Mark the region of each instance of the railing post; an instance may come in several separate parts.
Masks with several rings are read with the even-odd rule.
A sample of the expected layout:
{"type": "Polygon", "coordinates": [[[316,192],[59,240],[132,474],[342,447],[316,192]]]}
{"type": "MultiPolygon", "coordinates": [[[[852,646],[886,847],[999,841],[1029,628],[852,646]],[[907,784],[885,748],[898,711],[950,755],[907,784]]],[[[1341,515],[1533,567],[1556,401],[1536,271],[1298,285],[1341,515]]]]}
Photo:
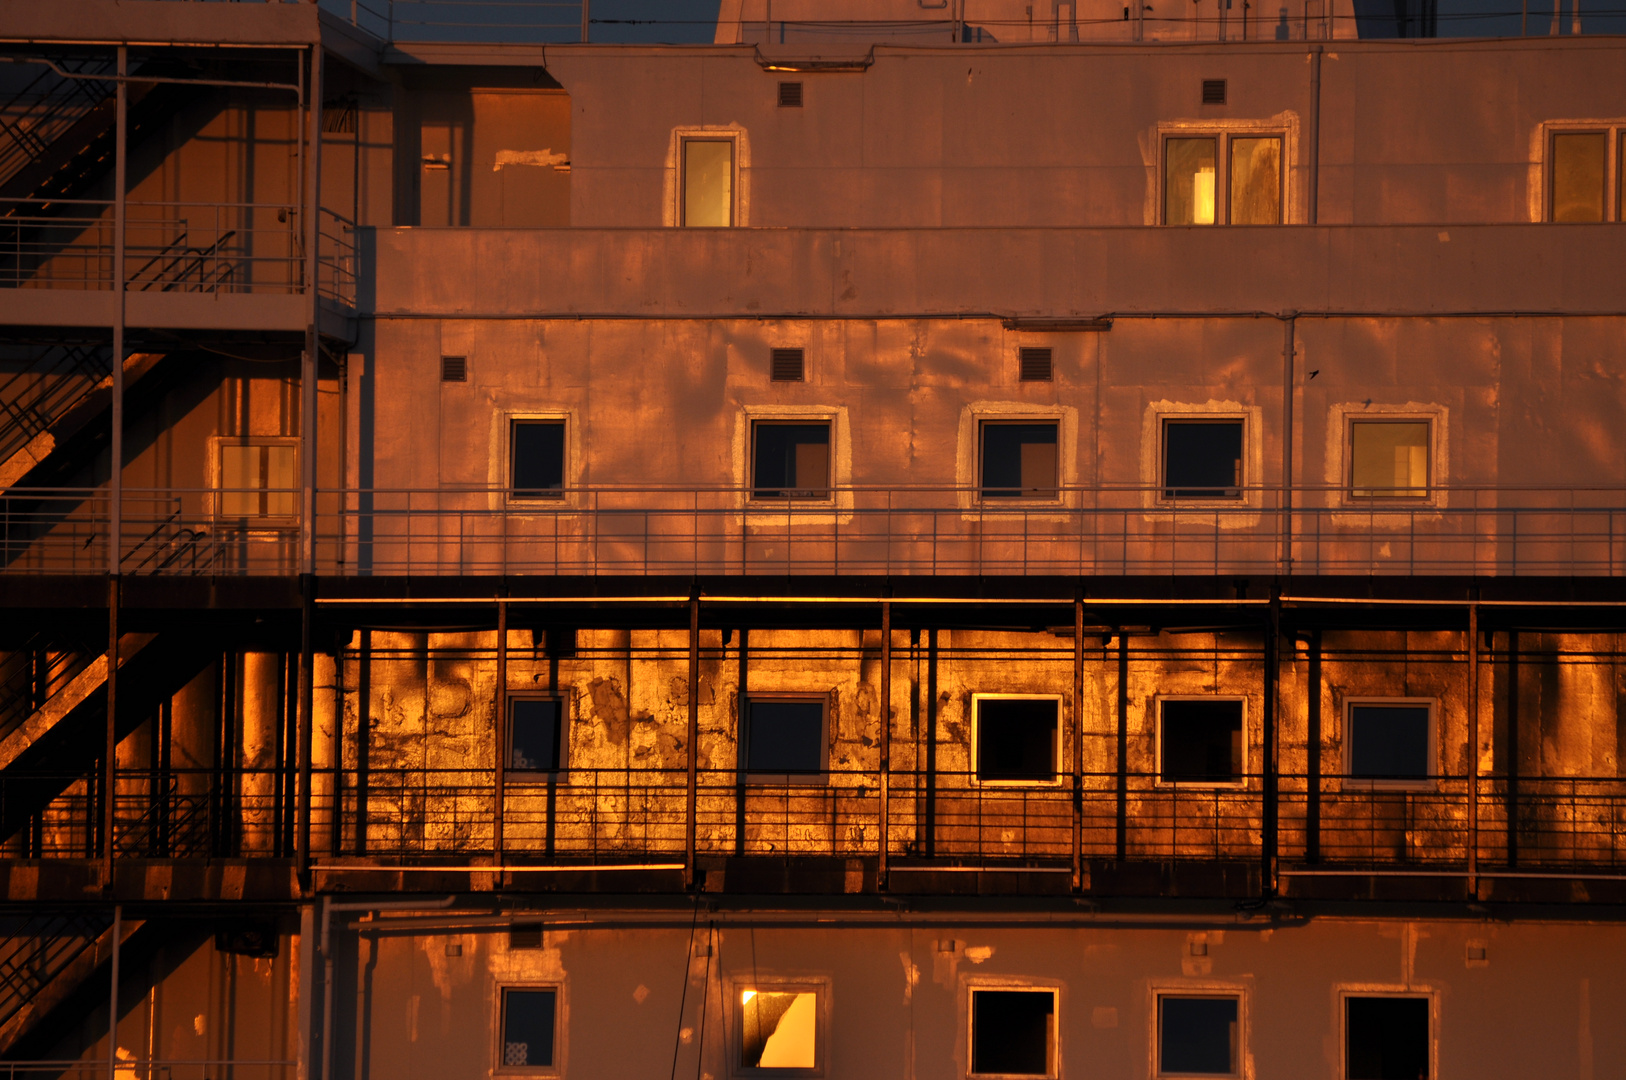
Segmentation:
{"type": "Polygon", "coordinates": [[[507,672],[508,604],[499,598],[497,605],[496,660],[494,777],[493,806],[493,865],[502,868],[504,857],[504,823],[508,717],[507,700],[507,672]]]}
{"type": "Polygon", "coordinates": [[[1281,635],[1279,598],[1273,597],[1265,630],[1262,743],[1263,747],[1261,866],[1261,891],[1265,896],[1275,895],[1279,820],[1279,807],[1277,746],[1280,706],[1280,655],[1281,635]]]}
{"type": "Polygon", "coordinates": [[[1083,890],[1083,725],[1082,720],[1084,697],[1083,595],[1081,586],[1075,593],[1074,614],[1073,694],[1071,727],[1073,788],[1071,821],[1072,829],[1072,887],[1075,892],[1083,890]]]}
{"type": "Polygon", "coordinates": [[[938,630],[934,627],[928,630],[927,641],[926,732],[925,738],[926,774],[925,813],[923,854],[928,859],[935,858],[936,770],[937,730],[936,725],[938,702],[937,696],[938,630]]]}
{"type": "Polygon", "coordinates": [[[877,888],[884,891],[887,886],[890,807],[891,693],[891,604],[883,599],[881,606],[880,681],[880,747],[879,792],[880,808],[877,888]]]}
{"type": "Polygon", "coordinates": [[[696,801],[698,750],[699,656],[699,625],[700,607],[698,582],[691,590],[688,653],[688,712],[687,749],[685,888],[693,888],[696,880],[696,801]]]}
{"type": "Polygon", "coordinates": [[[1519,756],[1519,631],[1511,628],[1507,631],[1508,649],[1506,786],[1505,805],[1506,829],[1506,857],[1508,869],[1518,867],[1519,855],[1518,848],[1519,756]]]}
{"type": "Polygon", "coordinates": [[[1479,658],[1478,635],[1478,603],[1470,603],[1468,617],[1467,717],[1468,721],[1468,831],[1467,864],[1469,895],[1471,899],[1478,899],[1479,754],[1479,658]]]}
{"type": "Polygon", "coordinates": [[[1320,817],[1322,726],[1322,683],[1321,679],[1322,649],[1321,631],[1317,629],[1309,633],[1306,687],[1306,780],[1305,861],[1312,864],[1320,861],[1320,817]]]}

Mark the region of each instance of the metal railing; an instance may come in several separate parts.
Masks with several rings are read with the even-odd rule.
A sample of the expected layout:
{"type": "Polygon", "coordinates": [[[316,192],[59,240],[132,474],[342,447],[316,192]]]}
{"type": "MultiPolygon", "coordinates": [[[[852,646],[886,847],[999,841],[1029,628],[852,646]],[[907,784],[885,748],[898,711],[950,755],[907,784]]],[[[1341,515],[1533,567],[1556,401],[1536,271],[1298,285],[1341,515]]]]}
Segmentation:
{"type": "MultiPolygon", "coordinates": [[[[128,202],[126,233],[126,288],[132,291],[176,291],[214,293],[299,292],[304,290],[303,239],[300,232],[298,206],[255,203],[128,202]]],[[[114,236],[113,204],[110,200],[17,199],[0,201],[0,288],[110,290],[113,286],[114,236]]],[[[336,291],[347,276],[353,297],[354,251],[325,241],[336,291]]],[[[344,230],[333,229],[334,238],[344,240],[344,230]]]]}
{"type": "MultiPolygon", "coordinates": [[[[1248,488],[1232,501],[1169,499],[1163,489],[1132,486],[1069,487],[1030,500],[989,497],[975,488],[844,486],[824,498],[754,498],[752,490],[733,487],[594,487],[565,491],[557,498],[517,498],[501,488],[323,490],[317,496],[316,557],[318,572],[344,575],[625,574],[900,574],[1081,575],[1257,573],[1430,575],[1434,574],[1619,576],[1626,573],[1626,489],[1453,486],[1422,500],[1353,499],[1344,488],[1294,487],[1290,504],[1280,488],[1248,488]]],[[[120,550],[132,573],[287,574],[299,525],[289,516],[226,516],[224,495],[250,495],[260,505],[298,506],[294,489],[126,489],[120,550]]],[[[106,565],[108,506],[104,488],[16,488],[0,505],[0,564],[13,573],[100,573],[106,565]]]]}
{"type": "MultiPolygon", "coordinates": [[[[212,1080],[224,1076],[237,1080],[291,1080],[298,1072],[296,1061],[289,1059],[258,1060],[254,1059],[151,1059],[126,1056],[122,1052],[112,1064],[111,1075],[114,1080],[212,1080]]],[[[107,1059],[78,1059],[74,1060],[16,1060],[0,1062],[0,1080],[107,1080],[111,1072],[107,1059]]]]}
{"type": "MultiPolygon", "coordinates": [[[[1484,868],[1626,876],[1626,777],[1484,777],[1479,778],[1477,813],[1470,814],[1469,780],[1459,775],[1415,779],[1403,787],[1337,774],[1320,776],[1318,789],[1302,773],[1276,776],[1276,855],[1287,864],[1450,873],[1468,865],[1469,838],[1477,836],[1476,860],[1484,868]]],[[[459,864],[497,854],[497,787],[492,768],[318,768],[313,775],[312,848],[325,859],[357,857],[412,865],[459,864]]],[[[684,768],[570,768],[557,773],[508,773],[502,799],[501,853],[513,861],[574,865],[670,860],[685,854],[688,801],[684,768]]],[[[888,773],[886,849],[894,860],[956,865],[1065,866],[1074,851],[1074,777],[1060,773],[1052,783],[992,784],[966,771],[894,769],[888,773]]],[[[115,783],[115,853],[122,858],[291,857],[296,849],[297,777],[293,767],[253,769],[119,769],[115,783]]],[[[1255,863],[1267,853],[1265,778],[1247,774],[1228,784],[1174,783],[1148,772],[1085,772],[1077,792],[1078,849],[1086,859],[1255,863]]],[[[741,857],[864,857],[878,854],[883,830],[880,773],[874,768],[850,768],[764,781],[729,768],[699,769],[694,804],[697,853],[741,857]]],[[[8,773],[0,777],[0,795],[8,809],[7,853],[42,858],[83,858],[99,851],[100,797],[94,777],[8,773]],[[15,810],[31,795],[35,800],[25,822],[15,810]]]]}

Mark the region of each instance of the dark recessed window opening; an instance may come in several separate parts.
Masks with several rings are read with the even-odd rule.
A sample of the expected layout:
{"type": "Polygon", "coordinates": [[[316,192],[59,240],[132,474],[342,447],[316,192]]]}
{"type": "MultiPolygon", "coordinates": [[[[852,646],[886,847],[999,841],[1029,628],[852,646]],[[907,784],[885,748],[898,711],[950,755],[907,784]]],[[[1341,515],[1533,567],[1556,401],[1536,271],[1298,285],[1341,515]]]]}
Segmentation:
{"type": "Polygon", "coordinates": [[[798,81],[780,81],[778,85],[778,106],[782,108],[803,108],[803,84],[798,81]]]}
{"type": "Polygon", "coordinates": [[[996,990],[973,990],[971,1007],[972,1075],[1047,1076],[1052,1075],[1054,1059],[1055,999],[1052,991],[996,990]]]}
{"type": "Polygon", "coordinates": [[[554,1051],[556,991],[551,989],[504,989],[502,1002],[503,1068],[550,1067],[554,1064],[554,1051]]]}
{"type": "Polygon", "coordinates": [[[563,701],[553,698],[527,698],[510,699],[509,757],[508,768],[513,770],[556,772],[562,767],[564,742],[563,701]]]}
{"type": "Polygon", "coordinates": [[[978,780],[985,782],[1049,782],[1056,778],[1057,739],[1059,703],[1056,699],[978,698],[975,702],[976,771],[978,780]]]}
{"type": "Polygon", "coordinates": [[[771,699],[749,699],[746,704],[741,758],[747,773],[816,775],[823,772],[825,761],[825,703],[823,699],[771,699]]]}
{"type": "Polygon", "coordinates": [[[441,376],[443,382],[467,382],[467,358],[462,356],[443,356],[441,376]]]}
{"type": "Polygon", "coordinates": [[[825,499],[829,497],[830,443],[831,427],[829,423],[759,422],[753,425],[753,498],[808,498],[825,499]]]}
{"type": "Polygon", "coordinates": [[[1237,1073],[1239,1001],[1236,997],[1200,996],[1185,997],[1163,996],[1159,998],[1158,1071],[1160,1075],[1202,1075],[1229,1076],[1237,1073]]]}
{"type": "Polygon", "coordinates": [[[1353,777],[1372,780],[1423,781],[1430,777],[1431,709],[1425,704],[1351,704],[1348,727],[1350,772],[1353,777]]]}
{"type": "Polygon", "coordinates": [[[1057,423],[987,422],[981,426],[981,488],[983,498],[1055,498],[1059,496],[1057,423]]]}
{"type": "Polygon", "coordinates": [[[509,950],[541,949],[543,945],[543,937],[544,927],[542,923],[515,923],[510,926],[509,937],[509,950]]]}
{"type": "Polygon", "coordinates": [[[1047,347],[1024,347],[1019,350],[1020,368],[1020,380],[1025,382],[1029,381],[1050,382],[1053,378],[1052,349],[1047,347]]]}
{"type": "Polygon", "coordinates": [[[1235,783],[1243,779],[1243,702],[1236,700],[1169,700],[1161,703],[1160,780],[1167,783],[1235,783]]]}
{"type": "Polygon", "coordinates": [[[816,991],[757,990],[748,988],[741,991],[739,1066],[748,1069],[813,1069],[818,1068],[818,996],[816,991]]]}
{"type": "Polygon", "coordinates": [[[1168,420],[1164,422],[1163,497],[1170,499],[1199,498],[1238,498],[1242,495],[1243,420],[1168,420]]]}
{"type": "Polygon", "coordinates": [[[563,495],[565,440],[565,426],[563,421],[514,421],[512,427],[512,496],[517,499],[557,498],[563,495]]]}
{"type": "Polygon", "coordinates": [[[800,348],[774,348],[771,352],[771,380],[778,382],[804,382],[804,350],[800,348]]]}
{"type": "Polygon", "coordinates": [[[1346,998],[1346,1080],[1427,1080],[1430,1075],[1430,1012],[1428,999],[1400,997],[1352,997],[1346,998]]]}
{"type": "Polygon", "coordinates": [[[1224,105],[1227,101],[1227,80],[1223,79],[1202,80],[1202,104],[1209,105],[1224,105]]]}

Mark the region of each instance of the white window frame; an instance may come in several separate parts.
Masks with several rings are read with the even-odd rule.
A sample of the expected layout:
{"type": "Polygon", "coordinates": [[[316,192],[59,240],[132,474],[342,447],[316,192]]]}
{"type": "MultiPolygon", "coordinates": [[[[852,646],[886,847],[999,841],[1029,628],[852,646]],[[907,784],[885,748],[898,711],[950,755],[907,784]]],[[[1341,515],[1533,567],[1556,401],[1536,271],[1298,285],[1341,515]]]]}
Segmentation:
{"type": "Polygon", "coordinates": [[[733,975],[724,981],[727,988],[724,1010],[727,1066],[726,1075],[739,1078],[820,1077],[827,1075],[831,1010],[831,980],[823,976],[763,975],[733,975]],[[763,1068],[742,1066],[738,1059],[743,1033],[743,1005],[741,998],[745,990],[773,993],[794,992],[811,992],[816,993],[815,1068],[763,1068]]]}
{"type": "Polygon", "coordinates": [[[1167,121],[1158,124],[1154,131],[1155,159],[1152,163],[1152,179],[1148,187],[1150,202],[1145,224],[1166,228],[1196,228],[1229,227],[1230,140],[1235,137],[1278,137],[1282,138],[1281,220],[1277,226],[1239,226],[1261,228],[1302,223],[1306,215],[1299,205],[1300,193],[1294,179],[1298,157],[1298,116],[1291,111],[1267,118],[1223,120],[1209,119],[1167,121]],[[1216,220],[1213,226],[1170,225],[1165,221],[1166,169],[1167,141],[1186,138],[1214,138],[1216,142],[1216,220]]]}
{"type": "Polygon", "coordinates": [[[1435,417],[1427,414],[1410,414],[1403,412],[1383,412],[1364,415],[1344,415],[1344,435],[1345,459],[1343,467],[1344,498],[1351,506],[1384,505],[1399,507],[1430,506],[1436,490],[1434,453],[1437,440],[1435,417]],[[1425,455],[1426,472],[1422,495],[1357,495],[1353,467],[1353,441],[1356,427],[1363,425],[1401,424],[1424,423],[1428,430],[1427,451],[1425,455]]]}
{"type": "Polygon", "coordinates": [[[1078,411],[1075,407],[1041,404],[1032,402],[976,401],[962,407],[958,428],[955,480],[962,522],[977,522],[1005,510],[1021,511],[1033,522],[1065,523],[1071,521],[1081,499],[1078,471],[1078,411]],[[999,497],[985,500],[982,496],[982,431],[984,422],[1001,423],[1056,423],[1057,429],[1058,498],[999,497]]]}
{"type": "Polygon", "coordinates": [[[831,781],[831,742],[832,700],[829,691],[756,691],[747,689],[740,697],[739,721],[741,728],[736,734],[738,748],[736,765],[737,781],[748,786],[770,787],[779,786],[828,786],[831,781]],[[821,762],[817,773],[785,773],[752,771],[748,769],[750,709],[753,702],[818,702],[821,707],[821,762]]]}
{"type": "Polygon", "coordinates": [[[552,1077],[561,1076],[564,1072],[565,1050],[564,1030],[567,1013],[564,985],[562,981],[521,981],[500,981],[496,987],[497,1001],[492,1074],[507,1076],[552,1077]],[[554,994],[553,1039],[553,1064],[546,1066],[509,1066],[504,1064],[506,1005],[506,995],[509,990],[528,991],[551,990],[554,994]]]}
{"type": "Polygon", "coordinates": [[[1345,697],[1341,704],[1342,736],[1341,758],[1344,788],[1354,790],[1399,791],[1432,791],[1438,788],[1438,778],[1441,774],[1439,698],[1414,696],[1393,697],[1375,696],[1345,697]],[[1428,710],[1428,777],[1421,780],[1363,778],[1352,776],[1352,766],[1354,743],[1352,727],[1353,711],[1356,706],[1400,706],[1409,707],[1426,706],[1428,710]]]}
{"type": "Polygon", "coordinates": [[[1626,142],[1626,118],[1617,117],[1606,119],[1569,119],[1544,121],[1535,128],[1532,159],[1535,163],[1531,185],[1532,201],[1530,219],[1534,222],[1553,224],[1587,224],[1555,222],[1552,217],[1553,176],[1553,136],[1565,134],[1605,133],[1604,223],[1619,223],[1624,209],[1621,170],[1621,151],[1626,142]]]}
{"type": "Polygon", "coordinates": [[[963,1012],[964,1020],[965,1076],[977,1080],[1029,1080],[1038,1074],[979,1073],[971,1072],[974,1061],[975,1025],[974,997],[979,992],[996,992],[1049,993],[1052,997],[1052,1026],[1050,1034],[1051,1044],[1048,1050],[1049,1071],[1044,1075],[1049,1078],[1058,1078],[1064,1075],[1062,1063],[1062,1001],[1061,986],[1053,981],[991,978],[966,979],[963,1012]]]}
{"type": "Polygon", "coordinates": [[[1349,983],[1338,985],[1335,989],[1337,1008],[1338,1050],[1337,1077],[1341,1080],[1348,1080],[1348,1030],[1347,1003],[1349,998],[1406,998],[1427,1000],[1429,1007],[1429,1077],[1438,1077],[1439,1021],[1439,996],[1432,987],[1402,987],[1389,984],[1365,984],[1349,983]]]}
{"type": "Polygon", "coordinates": [[[1250,733],[1249,698],[1243,694],[1159,694],[1154,697],[1154,740],[1155,758],[1154,787],[1172,790],[1245,790],[1249,787],[1250,733]],[[1233,701],[1241,703],[1242,711],[1240,778],[1234,781],[1164,781],[1163,776],[1164,723],[1163,704],[1172,701],[1195,701],[1210,702],[1233,701]]]}
{"type": "Polygon", "coordinates": [[[971,785],[975,787],[998,788],[1059,788],[1071,777],[1064,765],[1063,752],[1065,745],[1063,734],[1065,723],[1062,695],[1043,693],[996,693],[972,693],[969,757],[971,785]],[[980,776],[979,754],[981,719],[981,703],[988,700],[1030,700],[1051,701],[1056,704],[1056,727],[1053,744],[1053,777],[1049,780],[983,780],[980,776]]]}
{"type": "MultiPolygon", "coordinates": [[[[506,515],[512,521],[533,517],[546,518],[562,513],[581,512],[587,505],[588,494],[584,485],[586,470],[582,424],[578,411],[572,408],[540,405],[532,408],[517,407],[494,410],[492,414],[488,468],[489,510],[506,515]],[[563,490],[559,496],[520,498],[512,497],[512,431],[515,423],[527,421],[560,422],[564,424],[564,447],[563,490]]],[[[546,539],[552,540],[552,525],[544,525],[546,539]]]]}
{"type": "MultiPolygon", "coordinates": [[[[737,524],[755,528],[792,525],[848,524],[852,521],[854,506],[849,412],[847,406],[760,404],[743,405],[736,416],[732,450],[737,524]],[[755,423],[761,421],[788,423],[830,423],[830,498],[821,500],[751,499],[754,486],[753,452],[755,423]]],[[[752,537],[753,544],[771,542],[765,537],[752,537]]]]}
{"type": "Polygon", "coordinates": [[[1211,399],[1203,403],[1160,400],[1149,403],[1144,409],[1140,463],[1143,508],[1148,522],[1172,520],[1182,524],[1201,524],[1225,530],[1257,528],[1261,521],[1265,493],[1263,449],[1263,407],[1235,401],[1211,399]],[[1164,498],[1164,428],[1169,421],[1241,420],[1243,424],[1243,471],[1240,498],[1164,498]]]}
{"type": "Polygon", "coordinates": [[[1170,981],[1152,983],[1149,987],[1150,1043],[1149,1048],[1148,1075],[1156,1080],[1167,1078],[1193,1078],[1197,1080],[1253,1080],[1253,1059],[1249,1050],[1251,1043],[1251,1025],[1249,992],[1246,986],[1227,982],[1207,981],[1183,983],[1170,981]],[[1161,1057],[1161,1036],[1162,1030],[1161,1001],[1165,998],[1232,998],[1238,1002],[1238,1028],[1236,1052],[1233,1070],[1230,1074],[1163,1072],[1161,1057]]]}
{"type": "Polygon", "coordinates": [[[1331,524],[1344,528],[1371,530],[1408,530],[1415,520],[1435,520],[1447,506],[1450,480],[1450,409],[1445,404],[1425,402],[1384,403],[1358,401],[1331,404],[1327,420],[1324,480],[1328,507],[1334,510],[1331,524]],[[1425,497],[1352,497],[1352,424],[1359,421],[1428,421],[1430,429],[1428,492],[1425,497]]]}
{"type": "MultiPolygon", "coordinates": [[[[750,226],[750,153],[748,133],[737,124],[714,126],[686,126],[672,129],[667,153],[663,223],[667,227],[692,228],[683,224],[684,143],[691,140],[702,141],[733,141],[732,224],[726,228],[743,228],[750,226]]],[[[691,227],[708,232],[721,232],[724,228],[691,227]]]]}

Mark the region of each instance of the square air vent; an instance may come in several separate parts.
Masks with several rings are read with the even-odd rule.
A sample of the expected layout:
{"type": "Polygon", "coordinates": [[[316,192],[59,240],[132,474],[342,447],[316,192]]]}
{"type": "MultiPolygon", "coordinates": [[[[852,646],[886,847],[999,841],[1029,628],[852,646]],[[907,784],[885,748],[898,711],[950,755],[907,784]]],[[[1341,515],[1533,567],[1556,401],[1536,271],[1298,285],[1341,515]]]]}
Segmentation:
{"type": "Polygon", "coordinates": [[[803,108],[803,84],[798,81],[780,81],[778,85],[778,106],[782,108],[803,108]]]}
{"type": "Polygon", "coordinates": [[[1223,79],[1202,80],[1202,93],[1201,100],[1203,105],[1223,105],[1227,103],[1227,81],[1223,79]]]}
{"type": "Polygon", "coordinates": [[[543,947],[543,925],[539,923],[533,923],[521,924],[517,923],[511,925],[509,935],[509,950],[539,949],[543,947]]]}
{"type": "Polygon", "coordinates": [[[467,382],[467,359],[463,356],[443,356],[441,359],[442,363],[441,378],[443,382],[467,382]]]}
{"type": "Polygon", "coordinates": [[[805,381],[804,362],[804,350],[800,348],[773,348],[771,359],[771,380],[778,382],[798,382],[805,381]]]}
{"type": "Polygon", "coordinates": [[[1024,347],[1019,350],[1020,366],[1020,380],[1026,382],[1031,381],[1048,382],[1053,380],[1052,351],[1050,347],[1024,347]]]}

